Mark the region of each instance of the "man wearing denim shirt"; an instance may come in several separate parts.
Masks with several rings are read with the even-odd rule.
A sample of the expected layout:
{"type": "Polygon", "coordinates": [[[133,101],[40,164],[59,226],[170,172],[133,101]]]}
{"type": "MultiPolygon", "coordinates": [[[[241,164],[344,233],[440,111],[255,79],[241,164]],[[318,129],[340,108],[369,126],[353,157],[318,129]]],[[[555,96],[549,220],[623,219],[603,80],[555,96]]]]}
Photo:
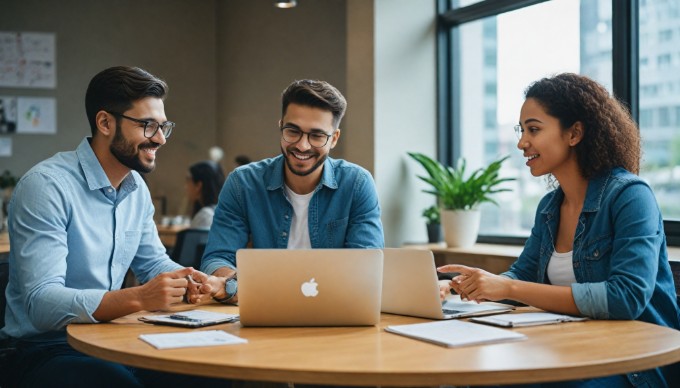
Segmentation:
{"type": "Polygon", "coordinates": [[[237,293],[235,252],[246,247],[250,238],[253,248],[307,249],[316,248],[383,248],[384,240],[377,193],[370,173],[361,167],[343,160],[336,160],[329,157],[330,150],[335,147],[340,136],[339,124],[346,110],[346,100],[334,86],[322,81],[303,80],[294,82],[285,89],[282,96],[282,117],[279,123],[281,155],[237,168],[228,178],[221,192],[201,266],[203,272],[214,275],[208,281],[215,293],[213,297],[220,302],[233,303],[237,301],[237,293]]]}
{"type": "MultiPolygon", "coordinates": [[[[156,152],[171,134],[174,124],[166,119],[163,102],[167,87],[165,82],[139,68],[113,67],[100,72],[91,80],[86,93],[86,110],[93,137],[83,139],[75,151],[62,152],[38,164],[25,174],[16,187],[9,207],[10,269],[5,320],[0,337],[9,339],[18,350],[14,358],[14,383],[19,386],[54,387],[99,386],[140,386],[165,379],[176,381],[174,375],[138,370],[85,355],[71,348],[66,341],[65,328],[69,323],[94,323],[111,320],[141,310],[160,310],[182,301],[188,287],[197,287],[188,283],[187,276],[206,277],[191,268],[183,268],[168,257],[157,233],[153,219],[154,210],[149,192],[139,173],[148,173],[154,169],[156,152]],[[129,267],[144,285],[120,289],[129,267]]],[[[209,286],[203,286],[200,292],[210,293],[209,286]]]]}

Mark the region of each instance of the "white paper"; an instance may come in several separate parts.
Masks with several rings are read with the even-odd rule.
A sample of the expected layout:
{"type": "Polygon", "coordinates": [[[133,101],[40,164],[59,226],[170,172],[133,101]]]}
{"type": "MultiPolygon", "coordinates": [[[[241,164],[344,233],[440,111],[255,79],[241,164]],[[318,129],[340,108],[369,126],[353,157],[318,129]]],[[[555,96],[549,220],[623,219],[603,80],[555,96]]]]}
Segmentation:
{"type": "Polygon", "coordinates": [[[11,157],[12,155],[12,138],[8,137],[0,137],[0,157],[11,157]]]}
{"type": "Polygon", "coordinates": [[[458,347],[471,345],[492,343],[525,339],[526,335],[516,332],[463,321],[453,320],[447,321],[437,321],[425,323],[393,326],[387,326],[386,331],[437,344],[450,347],[458,347]]]}
{"type": "Polygon", "coordinates": [[[56,98],[37,98],[19,97],[17,104],[18,122],[17,133],[30,134],[54,134],[57,132],[56,125],[56,98]]]}
{"type": "Polygon", "coordinates": [[[159,349],[167,349],[193,347],[215,346],[247,343],[247,340],[220,330],[210,330],[206,331],[197,331],[140,335],[139,338],[144,341],[159,349]]]}
{"type": "Polygon", "coordinates": [[[56,87],[56,35],[52,33],[6,32],[0,32],[0,87],[54,88],[56,87]]]}

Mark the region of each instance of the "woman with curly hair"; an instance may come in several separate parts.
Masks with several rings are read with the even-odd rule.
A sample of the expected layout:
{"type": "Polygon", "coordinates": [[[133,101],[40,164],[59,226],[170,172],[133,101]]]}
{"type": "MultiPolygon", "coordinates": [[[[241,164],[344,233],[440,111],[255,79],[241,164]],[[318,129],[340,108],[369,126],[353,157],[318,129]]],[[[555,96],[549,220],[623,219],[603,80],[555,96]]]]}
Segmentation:
{"type": "MultiPolygon", "coordinates": [[[[639,320],[680,330],[680,322],[673,279],[669,264],[661,214],[651,188],[637,176],[640,167],[641,145],[639,130],[625,107],[596,82],[584,76],[566,73],[538,80],[527,88],[517,129],[520,138],[517,147],[522,151],[533,176],[550,175],[559,185],[540,201],[531,233],[520,256],[506,273],[495,275],[480,269],[457,265],[442,266],[438,271],[460,273],[450,282],[450,287],[460,294],[462,298],[478,301],[509,299],[554,312],[589,317],[595,319],[639,320]]],[[[669,385],[672,377],[671,368],[667,367],[640,372],[585,381],[559,383],[555,386],[584,387],[594,383],[603,383],[608,387],[649,386],[660,387],[669,385]]]]}

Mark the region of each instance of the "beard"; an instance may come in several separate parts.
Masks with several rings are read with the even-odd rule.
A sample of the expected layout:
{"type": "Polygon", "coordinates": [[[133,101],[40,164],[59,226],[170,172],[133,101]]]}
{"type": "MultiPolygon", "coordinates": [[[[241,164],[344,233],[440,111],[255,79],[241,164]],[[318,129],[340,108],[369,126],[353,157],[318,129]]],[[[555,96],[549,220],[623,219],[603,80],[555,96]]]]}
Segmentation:
{"type": "Polygon", "coordinates": [[[318,153],[314,152],[313,153],[307,152],[303,153],[298,151],[298,153],[303,154],[311,155],[313,157],[318,157],[318,161],[307,170],[301,170],[296,168],[291,160],[296,158],[292,154],[291,150],[295,150],[295,148],[291,147],[284,150],[281,146],[281,151],[283,155],[287,165],[290,171],[294,174],[298,176],[306,176],[310,174],[323,165],[328,156],[328,153],[320,157],[318,153]]]}
{"type": "Polygon", "coordinates": [[[110,147],[110,151],[119,162],[132,170],[142,173],[147,173],[152,172],[155,168],[155,162],[153,161],[147,164],[142,161],[139,154],[142,149],[159,147],[161,146],[157,143],[149,141],[138,146],[137,147],[129,142],[127,140],[122,134],[121,128],[118,123],[116,126],[116,133],[110,147]]]}

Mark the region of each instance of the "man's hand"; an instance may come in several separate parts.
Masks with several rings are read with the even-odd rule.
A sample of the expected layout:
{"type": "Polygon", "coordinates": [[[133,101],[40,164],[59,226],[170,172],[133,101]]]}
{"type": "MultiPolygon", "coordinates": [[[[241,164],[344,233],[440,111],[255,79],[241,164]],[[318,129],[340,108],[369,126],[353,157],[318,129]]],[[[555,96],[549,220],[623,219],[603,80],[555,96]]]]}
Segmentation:
{"type": "Polygon", "coordinates": [[[191,274],[186,276],[188,283],[185,296],[185,301],[189,303],[200,303],[209,299],[216,291],[219,286],[219,282],[210,281],[210,277],[202,272],[194,270],[191,274]]]}
{"type": "Polygon", "coordinates": [[[139,296],[142,309],[149,311],[165,310],[169,308],[172,304],[181,303],[185,294],[187,293],[188,281],[186,277],[196,270],[192,268],[184,268],[171,272],[163,273],[157,276],[147,283],[141,286],[139,290],[139,296]]]}

